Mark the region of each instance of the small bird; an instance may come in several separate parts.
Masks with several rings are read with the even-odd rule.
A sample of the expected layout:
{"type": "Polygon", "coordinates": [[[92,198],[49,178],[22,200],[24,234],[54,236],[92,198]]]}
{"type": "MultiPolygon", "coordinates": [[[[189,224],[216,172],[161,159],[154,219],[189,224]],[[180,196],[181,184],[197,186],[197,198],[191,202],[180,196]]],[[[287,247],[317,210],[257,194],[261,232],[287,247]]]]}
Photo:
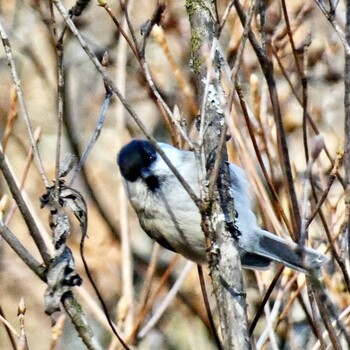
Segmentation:
{"type": "MultiPolygon", "coordinates": [[[[201,228],[201,216],[198,208],[187,192],[150,142],[144,140],[134,139],[120,150],[117,161],[130,202],[137,214],[142,228],[150,237],[164,247],[178,253],[195,262],[201,264],[207,262],[207,258],[205,238],[201,228]]],[[[272,260],[278,262],[293,269],[307,274],[311,268],[316,270],[328,259],[322,254],[313,249],[301,247],[295,243],[289,242],[269,232],[262,229],[258,226],[256,217],[252,210],[249,189],[249,184],[244,171],[236,165],[229,163],[232,193],[237,214],[237,225],[241,235],[238,236],[238,247],[243,267],[255,269],[268,269],[272,260]]],[[[200,188],[197,175],[195,156],[193,152],[181,150],[164,143],[157,143],[195,193],[199,195],[200,188]]]]}

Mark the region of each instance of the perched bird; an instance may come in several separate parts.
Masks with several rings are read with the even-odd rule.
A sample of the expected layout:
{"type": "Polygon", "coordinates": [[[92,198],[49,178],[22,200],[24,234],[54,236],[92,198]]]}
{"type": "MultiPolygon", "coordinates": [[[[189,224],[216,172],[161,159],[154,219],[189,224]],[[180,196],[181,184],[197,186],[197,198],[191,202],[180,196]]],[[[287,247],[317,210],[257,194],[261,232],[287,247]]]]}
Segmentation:
{"type": "MultiPolygon", "coordinates": [[[[201,229],[201,216],[197,207],[186,191],[158,153],[153,145],[149,141],[135,139],[122,148],[117,158],[117,162],[121,172],[129,199],[138,216],[141,226],[148,235],[164,247],[178,253],[191,260],[201,264],[207,262],[206,245],[204,235],[201,229]]],[[[306,273],[312,268],[317,268],[327,261],[325,256],[310,248],[302,248],[260,228],[257,223],[257,219],[251,208],[249,189],[249,184],[243,170],[230,162],[229,166],[231,181],[231,186],[237,218],[237,225],[241,234],[238,238],[238,244],[242,265],[247,268],[262,269],[267,269],[272,261],[276,261],[296,270],[306,273]]],[[[163,143],[157,143],[169,159],[197,195],[200,192],[196,168],[195,156],[193,152],[180,150],[163,143]]]]}

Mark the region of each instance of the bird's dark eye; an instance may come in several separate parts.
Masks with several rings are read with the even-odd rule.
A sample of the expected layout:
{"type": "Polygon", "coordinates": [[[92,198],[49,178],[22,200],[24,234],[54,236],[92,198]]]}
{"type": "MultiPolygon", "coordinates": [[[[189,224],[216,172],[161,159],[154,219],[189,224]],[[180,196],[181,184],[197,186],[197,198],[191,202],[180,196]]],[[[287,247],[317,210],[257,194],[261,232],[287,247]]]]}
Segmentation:
{"type": "Polygon", "coordinates": [[[148,153],[148,158],[151,164],[155,159],[156,161],[156,157],[157,158],[155,153],[148,153]]]}

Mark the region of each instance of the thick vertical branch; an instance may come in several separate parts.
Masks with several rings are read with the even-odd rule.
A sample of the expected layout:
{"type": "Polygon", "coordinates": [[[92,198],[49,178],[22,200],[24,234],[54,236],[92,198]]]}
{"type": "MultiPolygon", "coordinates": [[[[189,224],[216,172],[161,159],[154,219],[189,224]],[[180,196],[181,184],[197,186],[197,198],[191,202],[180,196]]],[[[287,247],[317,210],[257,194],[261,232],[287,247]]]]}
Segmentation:
{"type": "Polygon", "coordinates": [[[215,14],[215,9],[212,1],[195,1],[187,0],[186,5],[191,27],[191,61],[192,69],[195,75],[199,93],[199,103],[202,107],[200,112],[201,118],[200,134],[199,139],[203,141],[203,146],[206,157],[207,178],[212,174],[216,157],[221,157],[216,189],[213,198],[209,198],[209,204],[202,214],[203,221],[202,226],[206,236],[209,248],[209,256],[211,275],[220,318],[220,323],[223,340],[223,348],[228,349],[250,349],[246,311],[246,304],[241,271],[240,259],[237,250],[235,238],[236,232],[234,222],[235,218],[233,200],[230,188],[230,174],[226,163],[227,155],[222,136],[224,123],[224,117],[219,98],[222,93],[219,51],[215,48],[216,43],[215,30],[216,22],[214,18],[215,14]]]}

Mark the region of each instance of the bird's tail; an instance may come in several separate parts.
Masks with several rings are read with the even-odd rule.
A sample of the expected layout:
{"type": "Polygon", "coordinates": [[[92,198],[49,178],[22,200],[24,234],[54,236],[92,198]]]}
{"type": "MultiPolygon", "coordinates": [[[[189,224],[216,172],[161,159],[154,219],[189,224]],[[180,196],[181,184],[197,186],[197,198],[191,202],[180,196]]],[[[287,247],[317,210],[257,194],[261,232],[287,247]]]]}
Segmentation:
{"type": "Polygon", "coordinates": [[[257,236],[255,253],[280,263],[295,270],[308,274],[312,270],[316,270],[328,260],[326,256],[310,248],[303,247],[295,243],[288,243],[283,239],[264,230],[259,230],[257,236]]]}

